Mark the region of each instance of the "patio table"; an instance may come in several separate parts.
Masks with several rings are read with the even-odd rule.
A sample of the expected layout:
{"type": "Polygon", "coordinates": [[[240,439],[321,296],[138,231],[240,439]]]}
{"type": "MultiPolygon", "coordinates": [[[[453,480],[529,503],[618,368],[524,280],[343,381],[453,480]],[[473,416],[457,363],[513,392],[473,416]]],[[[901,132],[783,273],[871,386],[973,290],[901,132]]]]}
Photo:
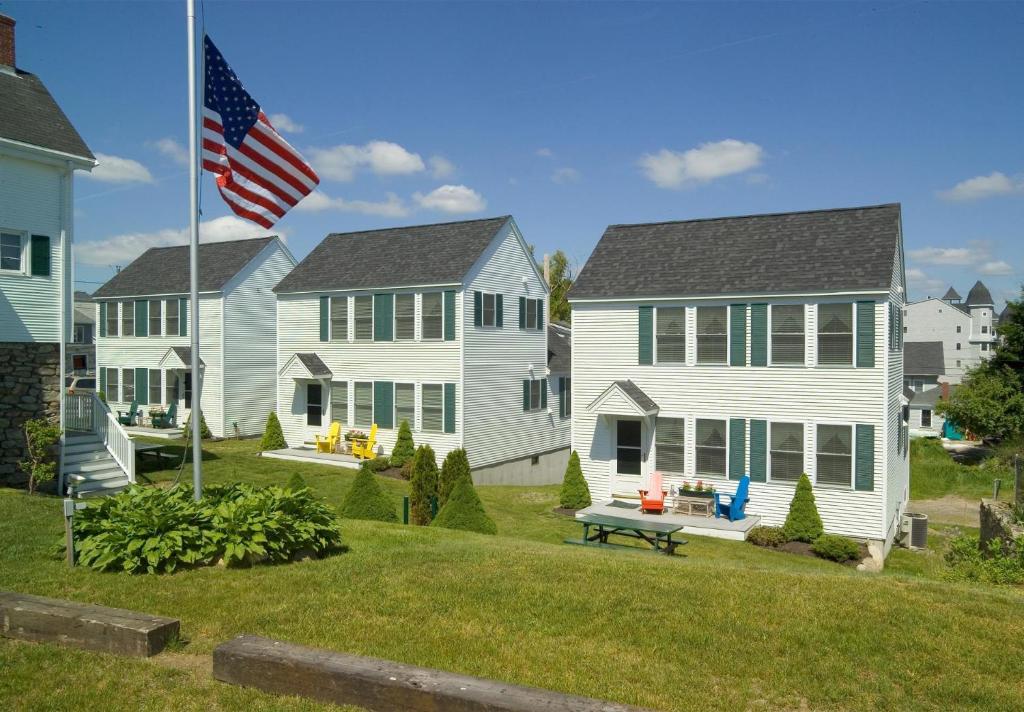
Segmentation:
{"type": "Polygon", "coordinates": [[[582,540],[566,539],[566,543],[589,546],[638,550],[634,547],[609,543],[607,538],[611,535],[623,536],[643,540],[651,546],[653,552],[672,555],[677,546],[687,544],[686,540],[673,540],[673,535],[682,529],[683,525],[662,521],[643,521],[593,513],[588,513],[577,517],[576,521],[583,526],[582,540]],[[596,528],[596,532],[591,533],[591,528],[596,528]]]}
{"type": "Polygon", "coordinates": [[[701,497],[689,496],[682,494],[675,497],[673,508],[674,513],[681,513],[689,515],[694,515],[694,509],[698,510],[697,513],[710,518],[714,513],[714,501],[713,497],[701,497]]]}

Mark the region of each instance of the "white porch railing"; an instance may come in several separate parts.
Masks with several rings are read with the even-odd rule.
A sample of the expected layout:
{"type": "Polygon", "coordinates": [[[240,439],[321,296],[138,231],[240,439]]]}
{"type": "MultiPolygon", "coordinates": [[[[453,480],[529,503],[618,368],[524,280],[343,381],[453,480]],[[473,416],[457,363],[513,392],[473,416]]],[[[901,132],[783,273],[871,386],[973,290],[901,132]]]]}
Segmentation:
{"type": "Polygon", "coordinates": [[[136,461],[134,443],[107,405],[94,393],[66,393],[64,397],[65,415],[65,429],[70,432],[90,432],[98,436],[109,453],[125,473],[130,482],[136,483],[135,465],[136,461]]]}

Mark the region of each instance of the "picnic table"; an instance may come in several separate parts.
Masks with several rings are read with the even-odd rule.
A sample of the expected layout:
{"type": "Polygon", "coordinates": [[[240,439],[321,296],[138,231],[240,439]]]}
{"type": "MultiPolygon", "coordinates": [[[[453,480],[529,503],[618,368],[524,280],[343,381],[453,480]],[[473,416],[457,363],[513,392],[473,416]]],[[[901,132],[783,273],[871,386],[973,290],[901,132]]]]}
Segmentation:
{"type": "Polygon", "coordinates": [[[163,451],[164,445],[160,444],[147,444],[136,442],[134,444],[135,454],[140,460],[144,456],[151,456],[158,462],[163,459],[175,459],[176,455],[169,453],[163,451]]]}
{"type": "Polygon", "coordinates": [[[683,525],[662,521],[643,521],[594,513],[589,513],[577,516],[576,521],[584,527],[582,540],[566,539],[566,543],[588,546],[595,546],[636,550],[635,547],[609,543],[607,538],[611,535],[623,536],[642,540],[650,544],[654,552],[672,555],[677,546],[686,544],[687,540],[673,540],[673,535],[682,529],[683,525]],[[591,528],[596,528],[596,532],[591,533],[591,528]]]}

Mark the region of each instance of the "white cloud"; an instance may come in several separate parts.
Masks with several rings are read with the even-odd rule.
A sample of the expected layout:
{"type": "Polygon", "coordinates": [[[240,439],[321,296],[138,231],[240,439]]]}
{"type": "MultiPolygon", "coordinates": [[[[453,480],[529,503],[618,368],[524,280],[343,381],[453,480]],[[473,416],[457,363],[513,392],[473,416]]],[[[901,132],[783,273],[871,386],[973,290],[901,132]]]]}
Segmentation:
{"type": "Polygon", "coordinates": [[[432,156],[429,161],[432,177],[439,179],[444,179],[454,174],[456,167],[452,162],[442,156],[432,156]]]}
{"type": "Polygon", "coordinates": [[[549,157],[553,156],[553,151],[549,148],[543,147],[536,150],[535,155],[542,157],[549,157]]]}
{"type": "Polygon", "coordinates": [[[978,269],[980,274],[992,276],[1008,276],[1013,275],[1014,271],[1011,265],[1005,261],[1001,260],[991,261],[982,264],[978,269]]]}
{"type": "Polygon", "coordinates": [[[1015,181],[1003,173],[997,171],[985,176],[977,176],[960,182],[950,189],[939,192],[939,196],[946,201],[959,202],[977,200],[997,196],[1024,192],[1024,181],[1015,181]]]}
{"type": "Polygon", "coordinates": [[[349,200],[338,197],[330,197],[320,191],[314,191],[299,203],[294,209],[306,212],[320,212],[332,210],[342,212],[391,217],[401,217],[407,215],[409,210],[401,199],[393,193],[387,193],[387,200],[378,202],[359,200],[349,200]]]}
{"type": "Polygon", "coordinates": [[[166,137],[148,144],[162,154],[180,165],[187,166],[189,162],[189,157],[187,148],[171,137],[166,137]]]}
{"type": "Polygon", "coordinates": [[[279,113],[268,116],[270,123],[276,130],[291,133],[300,133],[304,131],[304,126],[298,123],[286,114],[279,113]]]}
{"type": "Polygon", "coordinates": [[[945,284],[943,281],[929,276],[922,270],[918,268],[907,268],[906,273],[907,280],[911,289],[918,292],[938,292],[945,284]]]}
{"type": "MultiPolygon", "coordinates": [[[[189,232],[187,227],[179,229],[170,228],[151,232],[128,233],[97,240],[85,241],[75,244],[75,256],[78,264],[95,266],[126,265],[150,248],[188,244],[189,232]]],[[[260,237],[275,234],[283,238],[286,236],[279,230],[268,231],[240,218],[233,216],[223,216],[200,223],[200,241],[211,242],[260,237]]]]}
{"type": "Polygon", "coordinates": [[[456,214],[478,212],[486,208],[486,201],[479,193],[463,185],[443,185],[425,195],[418,192],[414,194],[413,198],[421,207],[447,213],[456,214]]]}
{"type": "Polygon", "coordinates": [[[908,256],[912,259],[926,264],[945,265],[965,265],[977,261],[977,256],[968,248],[952,248],[927,247],[908,251],[908,256]]]}
{"type": "Polygon", "coordinates": [[[400,145],[392,142],[382,141],[372,141],[362,146],[345,144],[327,148],[310,148],[311,162],[321,176],[335,180],[347,182],[353,180],[357,171],[362,168],[366,168],[379,175],[407,175],[424,171],[427,167],[420,155],[409,151],[400,145]]]}
{"type": "Polygon", "coordinates": [[[581,178],[579,171],[570,167],[564,167],[556,170],[551,176],[551,180],[557,184],[565,184],[577,182],[581,178]]]}
{"type": "Polygon", "coordinates": [[[681,153],[664,148],[655,154],[646,154],[640,158],[639,163],[646,177],[660,188],[677,188],[709,182],[718,178],[748,171],[761,165],[764,155],[764,149],[756,143],[727,139],[722,141],[705,143],[681,153]]]}
{"type": "Polygon", "coordinates": [[[99,165],[90,172],[84,172],[84,176],[101,182],[118,183],[131,183],[135,182],[148,183],[153,183],[154,179],[148,169],[143,165],[135,160],[102,153],[95,153],[99,165]]]}

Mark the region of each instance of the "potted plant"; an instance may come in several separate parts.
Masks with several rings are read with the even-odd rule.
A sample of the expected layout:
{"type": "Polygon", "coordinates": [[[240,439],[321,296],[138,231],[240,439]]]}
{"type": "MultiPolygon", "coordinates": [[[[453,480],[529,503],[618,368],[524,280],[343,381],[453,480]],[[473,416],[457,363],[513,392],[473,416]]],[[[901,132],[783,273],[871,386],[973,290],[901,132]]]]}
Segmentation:
{"type": "Polygon", "coordinates": [[[691,496],[707,498],[713,498],[714,494],[714,487],[710,484],[705,484],[702,480],[698,480],[691,496]]]}
{"type": "Polygon", "coordinates": [[[691,485],[688,481],[684,481],[680,491],[684,494],[688,495],[692,494],[693,489],[691,485]]]}

